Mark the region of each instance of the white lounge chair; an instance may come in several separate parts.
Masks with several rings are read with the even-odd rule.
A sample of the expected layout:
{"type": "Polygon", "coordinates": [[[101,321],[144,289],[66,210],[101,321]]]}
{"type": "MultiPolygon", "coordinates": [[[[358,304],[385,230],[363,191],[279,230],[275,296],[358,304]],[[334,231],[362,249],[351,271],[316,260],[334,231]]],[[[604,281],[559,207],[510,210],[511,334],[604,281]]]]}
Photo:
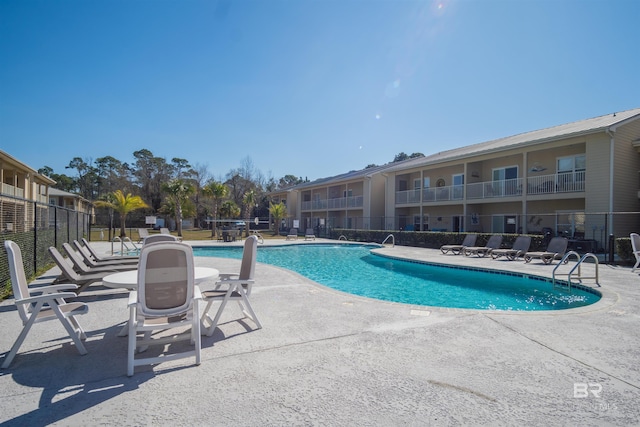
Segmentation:
{"type": "Polygon", "coordinates": [[[128,340],[127,375],[132,377],[136,366],[160,363],[166,361],[195,356],[195,365],[200,365],[201,344],[200,329],[199,302],[201,296],[199,288],[195,284],[194,259],[192,248],[188,245],[180,242],[158,242],[143,245],[140,258],[140,267],[138,271],[138,289],[130,292],[128,305],[130,309],[128,340]],[[136,358],[135,354],[138,347],[142,353],[149,346],[188,339],[194,346],[193,350],[171,353],[160,356],[152,356],[145,358],[136,358]],[[188,326],[191,332],[186,336],[182,334],[152,339],[150,332],[188,326]],[[138,339],[137,334],[143,332],[143,339],[138,339]]]}
{"type": "Polygon", "coordinates": [[[633,272],[637,269],[640,264],[640,235],[636,233],[631,233],[630,236],[632,246],[633,254],[636,260],[635,265],[632,267],[631,272],[633,272]]]}
{"type": "Polygon", "coordinates": [[[523,255],[524,259],[527,264],[533,259],[541,259],[544,264],[551,264],[554,260],[558,260],[562,258],[566,252],[568,243],[567,239],[563,237],[553,237],[550,241],[545,252],[528,252],[523,255]]]}
{"type": "MultiPolygon", "coordinates": [[[[41,294],[37,295],[29,289],[24,269],[21,250],[15,242],[8,240],[4,244],[7,251],[12,288],[16,306],[23,324],[23,328],[8,354],[4,358],[2,368],[8,368],[26,337],[33,324],[58,318],[75,344],[79,353],[83,355],[88,353],[82,342],[87,337],[74,316],[88,313],[88,304],[77,302],[66,303],[65,298],[71,298],[77,295],[69,290],[75,290],[77,286],[70,284],[52,285],[36,289],[41,294]]],[[[5,333],[11,333],[5,329],[5,333]]]]}
{"type": "Polygon", "coordinates": [[[286,237],[286,240],[297,240],[298,236],[298,232],[297,228],[291,228],[289,232],[286,237]]]}
{"type": "Polygon", "coordinates": [[[304,239],[307,240],[315,240],[315,235],[312,228],[307,228],[306,230],[304,239]]]}
{"type": "Polygon", "coordinates": [[[444,245],[440,248],[443,254],[446,254],[450,252],[455,255],[462,253],[463,248],[467,246],[474,246],[476,242],[477,238],[477,234],[467,234],[463,240],[462,244],[458,245],[454,244],[448,245],[444,245]]]}
{"type": "Polygon", "coordinates": [[[462,251],[465,256],[475,255],[479,257],[483,257],[491,253],[495,249],[500,248],[503,239],[503,235],[492,235],[488,240],[485,246],[467,246],[463,247],[462,251]]]}
{"type": "Polygon", "coordinates": [[[257,325],[258,329],[263,328],[250,304],[249,299],[254,281],[254,276],[257,252],[257,236],[252,235],[245,240],[240,270],[239,274],[220,274],[220,279],[216,284],[214,290],[203,292],[203,300],[207,302],[202,318],[203,325],[206,329],[206,335],[211,336],[215,329],[222,313],[227,303],[232,300],[237,301],[244,315],[249,318],[257,325]],[[209,316],[209,311],[215,301],[220,301],[221,303],[216,314],[213,319],[209,316]]]}
{"type": "Polygon", "coordinates": [[[138,234],[139,236],[138,243],[141,243],[144,239],[150,235],[148,229],[144,228],[138,228],[138,234]]]}
{"type": "Polygon", "coordinates": [[[531,236],[518,236],[513,244],[512,248],[504,249],[496,249],[492,250],[490,254],[492,259],[496,259],[502,256],[511,261],[523,256],[529,249],[531,240],[531,236]]]}

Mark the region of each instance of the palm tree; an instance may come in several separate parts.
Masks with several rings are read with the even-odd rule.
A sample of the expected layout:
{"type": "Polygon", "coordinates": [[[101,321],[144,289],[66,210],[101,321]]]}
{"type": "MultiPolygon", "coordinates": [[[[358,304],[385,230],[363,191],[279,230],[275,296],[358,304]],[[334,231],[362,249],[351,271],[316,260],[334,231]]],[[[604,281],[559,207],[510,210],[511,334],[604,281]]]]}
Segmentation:
{"type": "Polygon", "coordinates": [[[126,230],[125,219],[129,212],[137,209],[148,208],[149,206],[144,202],[140,196],[134,196],[130,193],[124,194],[121,190],[117,190],[107,197],[107,200],[99,200],[95,202],[95,205],[99,207],[107,207],[119,213],[121,221],[120,237],[126,237],[126,230]]]}
{"type": "Polygon", "coordinates": [[[236,204],[233,200],[228,200],[224,202],[220,208],[220,213],[221,217],[224,217],[229,219],[236,218],[240,217],[241,210],[236,204]]]}
{"type": "Polygon", "coordinates": [[[277,235],[279,232],[279,228],[281,220],[287,215],[286,209],[286,205],[281,202],[277,204],[270,202],[269,211],[274,220],[274,235],[277,235]]]}
{"type": "Polygon", "coordinates": [[[203,187],[203,193],[207,196],[212,198],[214,207],[213,214],[213,221],[212,232],[211,237],[214,237],[216,232],[216,225],[218,205],[219,201],[227,196],[228,192],[228,188],[223,184],[215,181],[211,181],[203,187]]]}
{"type": "Polygon", "coordinates": [[[255,205],[256,197],[254,190],[249,190],[243,197],[243,203],[245,206],[245,213],[246,219],[245,223],[246,233],[246,237],[250,236],[249,235],[249,226],[251,209],[255,205]]]}
{"type": "Polygon", "coordinates": [[[162,183],[162,191],[168,193],[169,201],[174,210],[174,214],[177,226],[177,233],[179,237],[182,237],[182,224],[184,204],[189,201],[189,197],[195,193],[195,187],[189,182],[179,179],[174,179],[166,183],[162,183]]]}

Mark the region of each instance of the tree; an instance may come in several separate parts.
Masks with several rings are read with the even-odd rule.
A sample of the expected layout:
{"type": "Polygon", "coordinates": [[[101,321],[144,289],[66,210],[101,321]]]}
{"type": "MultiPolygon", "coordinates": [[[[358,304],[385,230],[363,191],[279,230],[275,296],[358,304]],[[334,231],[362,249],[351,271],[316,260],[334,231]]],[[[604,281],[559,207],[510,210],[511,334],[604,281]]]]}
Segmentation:
{"type": "Polygon", "coordinates": [[[211,181],[203,187],[203,194],[208,197],[211,197],[213,201],[213,219],[212,232],[211,237],[215,236],[217,223],[216,225],[218,213],[218,204],[221,200],[227,196],[228,192],[227,187],[223,184],[219,182],[215,181],[211,181]]]}
{"type": "Polygon", "coordinates": [[[249,235],[249,226],[251,213],[252,209],[256,203],[256,195],[253,190],[246,193],[243,198],[243,203],[245,207],[245,216],[246,220],[245,223],[246,233],[246,237],[250,236],[249,235]]]}
{"type": "Polygon", "coordinates": [[[70,192],[74,191],[76,187],[74,179],[64,174],[59,174],[55,173],[51,167],[45,166],[37,171],[39,174],[47,176],[57,182],[55,183],[56,184],[52,187],[60,190],[70,192]]]}
{"type": "Polygon", "coordinates": [[[394,157],[393,163],[409,159],[417,158],[421,157],[425,157],[424,154],[416,152],[417,153],[413,153],[410,155],[405,154],[407,153],[401,152],[394,157]]]}
{"type": "Polygon", "coordinates": [[[278,183],[278,187],[279,189],[283,189],[291,187],[299,184],[304,182],[304,181],[301,177],[297,177],[293,175],[288,174],[280,178],[278,183]]]}
{"type": "Polygon", "coordinates": [[[179,237],[182,237],[182,229],[183,209],[188,202],[190,202],[189,197],[195,193],[195,187],[190,183],[181,179],[175,179],[161,185],[163,192],[167,193],[170,203],[173,208],[174,216],[177,226],[177,232],[179,237]]]}
{"type": "Polygon", "coordinates": [[[99,185],[97,191],[98,197],[104,194],[111,193],[118,189],[122,189],[125,191],[134,191],[131,180],[131,171],[128,164],[124,163],[117,159],[111,156],[106,156],[95,159],[95,170],[99,185]]]}
{"type": "Polygon", "coordinates": [[[97,200],[95,203],[96,206],[110,208],[119,213],[121,220],[121,225],[120,237],[126,237],[126,227],[125,222],[127,214],[132,211],[137,209],[148,208],[149,206],[144,202],[140,196],[134,196],[130,193],[124,194],[121,190],[117,190],[112,193],[113,198],[110,200],[97,200]]]}
{"type": "Polygon", "coordinates": [[[270,203],[269,212],[272,217],[274,221],[274,235],[279,235],[279,229],[281,220],[287,215],[286,209],[286,205],[282,202],[278,203],[279,204],[270,203]]]}
{"type": "Polygon", "coordinates": [[[164,200],[162,189],[162,184],[167,182],[172,179],[175,167],[167,163],[165,159],[153,156],[151,151],[144,149],[133,153],[136,160],[133,174],[140,188],[142,198],[149,201],[153,210],[155,211],[159,210],[164,200]]]}
{"type": "Polygon", "coordinates": [[[78,176],[75,181],[77,193],[86,199],[91,200],[95,199],[98,194],[98,178],[95,167],[91,165],[92,160],[84,160],[79,157],[75,157],[70,162],[66,169],[76,169],[78,176]]]}
{"type": "Polygon", "coordinates": [[[236,218],[240,216],[241,210],[236,204],[233,200],[228,200],[224,202],[220,208],[220,213],[221,217],[224,217],[229,219],[236,218]]]}

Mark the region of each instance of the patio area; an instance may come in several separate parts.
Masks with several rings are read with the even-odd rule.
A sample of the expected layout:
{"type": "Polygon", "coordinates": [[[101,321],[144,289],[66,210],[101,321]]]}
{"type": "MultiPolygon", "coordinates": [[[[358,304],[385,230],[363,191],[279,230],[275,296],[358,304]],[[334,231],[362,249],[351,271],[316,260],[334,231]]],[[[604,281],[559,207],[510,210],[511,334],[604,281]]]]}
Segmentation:
{"type": "MultiPolygon", "coordinates": [[[[251,302],[264,327],[258,331],[250,321],[235,321],[241,315],[235,304],[228,306],[213,337],[202,336],[202,364],[194,367],[192,358],[137,369],[134,377],[126,377],[127,339],[117,336],[128,317],[127,292],[94,284],[77,298],[89,304],[89,313],[78,318],[88,336],[85,344],[89,354],[81,357],[57,320],[34,325],[9,369],[0,371],[0,388],[4,391],[0,421],[12,425],[236,425],[240,426],[297,425],[638,425],[640,416],[640,277],[628,267],[600,265],[601,301],[575,310],[521,313],[436,308],[384,302],[350,295],[321,286],[291,271],[258,263],[251,302]]],[[[446,255],[437,250],[395,246],[379,250],[394,257],[516,271],[551,277],[552,266],[529,262],[446,255]]],[[[0,352],[8,352],[22,327],[11,298],[0,304],[0,318],[4,331],[0,338],[0,352]]],[[[196,257],[196,266],[214,267],[223,272],[239,270],[240,260],[196,257]]],[[[38,279],[34,284],[50,283],[59,272],[56,267],[38,279]]],[[[91,243],[105,255],[111,246],[106,242],[91,243]]],[[[193,241],[192,246],[220,246],[221,242],[193,241]]],[[[264,244],[306,244],[302,239],[288,243],[283,239],[264,244]]]]}

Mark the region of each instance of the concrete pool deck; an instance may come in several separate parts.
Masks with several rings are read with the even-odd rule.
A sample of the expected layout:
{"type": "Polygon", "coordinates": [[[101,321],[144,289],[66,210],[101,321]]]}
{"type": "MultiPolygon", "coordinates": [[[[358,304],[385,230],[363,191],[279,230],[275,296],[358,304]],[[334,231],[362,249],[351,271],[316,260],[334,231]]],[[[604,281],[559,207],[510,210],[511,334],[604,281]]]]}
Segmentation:
{"type": "MultiPolygon", "coordinates": [[[[234,321],[241,315],[236,304],[227,306],[221,324],[212,337],[202,337],[202,365],[194,366],[191,358],[138,369],[132,378],[126,376],[127,339],[116,336],[127,319],[126,291],[107,289],[98,282],[77,298],[89,304],[89,313],[78,318],[87,333],[87,355],[80,356],[57,320],[34,325],[9,369],[0,371],[0,387],[3,391],[0,422],[14,425],[290,425],[640,425],[640,277],[627,267],[600,265],[601,302],[574,310],[519,313],[436,308],[376,301],[329,289],[287,270],[258,263],[252,305],[264,327],[258,331],[250,321],[234,321]]],[[[541,263],[446,255],[437,250],[395,246],[380,249],[384,254],[433,262],[500,269],[550,277],[553,267],[541,263]]],[[[22,328],[11,298],[0,305],[3,332],[0,338],[0,351],[7,353],[22,328]]],[[[197,257],[195,265],[215,267],[222,271],[238,271],[239,260],[197,257]]],[[[33,283],[49,283],[59,272],[54,268],[33,283]]],[[[221,246],[220,242],[192,241],[193,246],[221,246]]],[[[110,245],[95,241],[94,246],[105,254],[110,245]]],[[[284,239],[264,244],[288,244],[284,239]]]]}

